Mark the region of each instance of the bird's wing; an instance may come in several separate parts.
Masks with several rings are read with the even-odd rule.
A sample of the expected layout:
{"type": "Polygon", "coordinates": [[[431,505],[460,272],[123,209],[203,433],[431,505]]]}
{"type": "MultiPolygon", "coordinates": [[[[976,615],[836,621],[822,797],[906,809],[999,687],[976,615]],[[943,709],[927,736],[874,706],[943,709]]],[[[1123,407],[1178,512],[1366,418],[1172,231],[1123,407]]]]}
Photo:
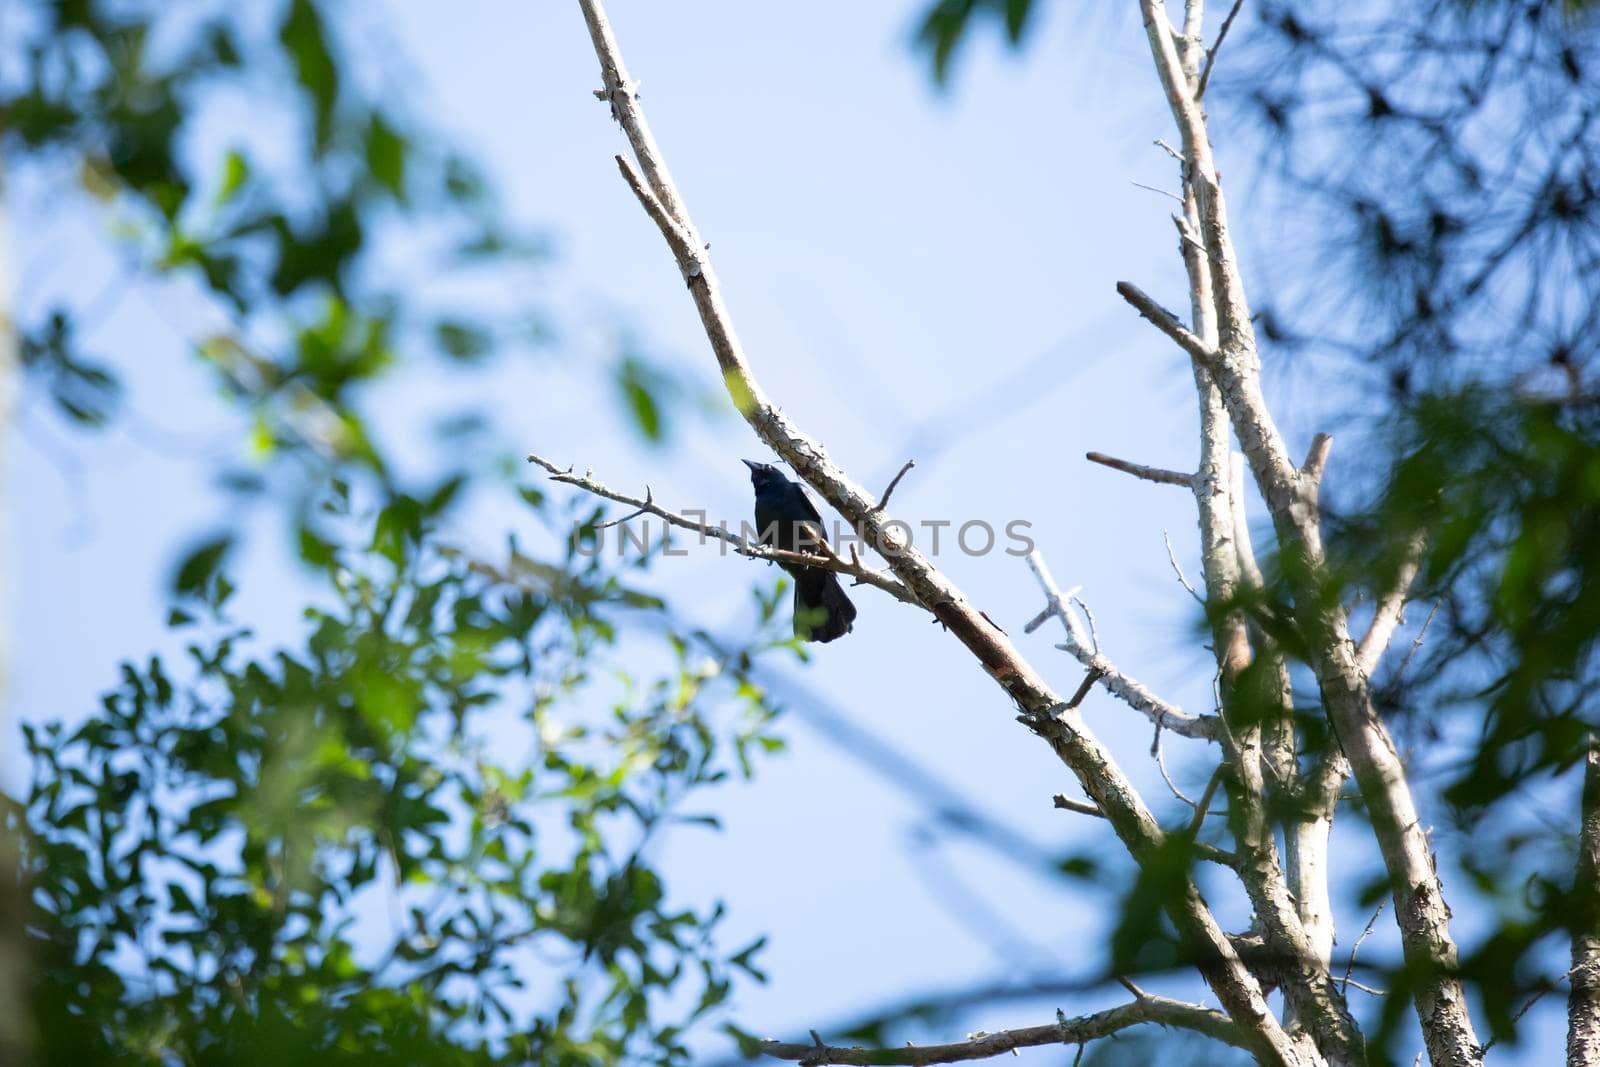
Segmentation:
{"type": "Polygon", "coordinates": [[[797,488],[797,494],[803,506],[804,511],[809,519],[814,522],[821,524],[823,520],[815,506],[813,505],[809,496],[802,488],[797,488]]]}
{"type": "Polygon", "coordinates": [[[791,483],[798,510],[802,512],[807,519],[806,526],[811,537],[822,544],[829,544],[824,522],[821,516],[802,486],[797,483],[791,483]]]}

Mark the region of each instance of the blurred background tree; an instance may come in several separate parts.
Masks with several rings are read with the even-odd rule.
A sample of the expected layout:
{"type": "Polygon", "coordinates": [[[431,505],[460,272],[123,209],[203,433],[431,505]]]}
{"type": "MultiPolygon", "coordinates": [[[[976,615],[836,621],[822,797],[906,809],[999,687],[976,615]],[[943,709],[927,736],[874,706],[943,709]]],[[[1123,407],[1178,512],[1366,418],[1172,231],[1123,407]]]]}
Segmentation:
{"type": "MultiPolygon", "coordinates": [[[[1406,632],[1412,648],[1374,682],[1392,727],[1405,741],[1413,786],[1440,795],[1452,820],[1436,836],[1462,853],[1467,885],[1501,919],[1463,963],[1483,999],[1492,1038],[1515,1039],[1521,1008],[1567,974],[1579,770],[1597,727],[1595,642],[1600,626],[1600,219],[1600,22],[1582,0],[1436,0],[1406,5],[1247,0],[1223,7],[1231,24],[1205,100],[1227,136],[1223,166],[1247,145],[1257,174],[1240,215],[1264,355],[1296,418],[1337,431],[1339,462],[1322,500],[1339,530],[1347,595],[1372,598],[1389,585],[1418,529],[1432,531],[1406,632]]],[[[958,83],[960,54],[972,36],[993,30],[1021,48],[1049,5],[1040,0],[944,0],[929,7],[917,35],[938,81],[958,83]]],[[[1385,1033],[1392,1034],[1401,1005],[1391,996],[1385,1033]]]]}

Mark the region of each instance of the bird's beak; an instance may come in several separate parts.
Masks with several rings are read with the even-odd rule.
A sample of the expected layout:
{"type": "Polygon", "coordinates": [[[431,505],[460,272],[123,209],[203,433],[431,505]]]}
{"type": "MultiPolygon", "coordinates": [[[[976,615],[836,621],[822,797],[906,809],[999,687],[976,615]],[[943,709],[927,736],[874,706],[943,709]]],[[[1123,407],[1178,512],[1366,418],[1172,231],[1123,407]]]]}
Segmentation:
{"type": "Polygon", "coordinates": [[[752,472],[759,471],[763,465],[755,461],[745,459],[741,461],[746,464],[752,471],[752,472]]]}

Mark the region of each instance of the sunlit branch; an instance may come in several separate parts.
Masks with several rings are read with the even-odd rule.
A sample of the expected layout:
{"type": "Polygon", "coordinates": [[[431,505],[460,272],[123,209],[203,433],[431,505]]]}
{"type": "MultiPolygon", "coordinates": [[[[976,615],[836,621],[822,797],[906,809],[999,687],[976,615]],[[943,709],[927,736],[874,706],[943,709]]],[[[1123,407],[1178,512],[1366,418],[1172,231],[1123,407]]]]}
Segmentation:
{"type": "Polygon", "coordinates": [[[1055,1023],[991,1033],[976,1033],[966,1041],[946,1044],[877,1049],[825,1045],[814,1031],[811,1043],[761,1042],[756,1046],[762,1054],[777,1059],[797,1061],[800,1065],[903,1065],[907,1067],[971,1061],[1001,1055],[1022,1048],[1052,1045],[1078,1045],[1102,1038],[1147,1022],[1194,1031],[1238,1047],[1246,1047],[1236,1026],[1220,1012],[1168,998],[1146,994],[1122,1006],[1084,1016],[1068,1017],[1059,1012],[1055,1023]]]}
{"type": "Polygon", "coordinates": [[[1208,366],[1218,361],[1218,353],[1187,327],[1172,313],[1130,282],[1117,282],[1116,291],[1146,319],[1153,324],[1188,353],[1203,364],[1208,366]]]}
{"type": "Polygon", "coordinates": [[[1412,535],[1405,546],[1404,553],[1391,585],[1379,601],[1371,623],[1357,650],[1357,661],[1363,673],[1370,677],[1377,666],[1393,635],[1403,618],[1404,608],[1421,565],[1427,544],[1426,535],[1420,531],[1412,535]]]}
{"type": "Polygon", "coordinates": [[[1091,462],[1132,475],[1146,481],[1192,488],[1194,475],[1138,464],[1101,453],[1092,451],[1085,454],[1086,458],[1091,462]]]}
{"type": "Polygon", "coordinates": [[[1108,691],[1161,727],[1185,737],[1210,739],[1216,736],[1218,721],[1215,715],[1193,715],[1154,694],[1149,688],[1124,673],[1103,654],[1094,650],[1092,643],[1039,553],[1035,550],[1028,555],[1027,562],[1046,597],[1046,606],[1024,629],[1031,633],[1052,617],[1059,619],[1068,640],[1056,646],[1071,654],[1086,667],[1099,672],[1101,681],[1108,691]]]}
{"type": "Polygon", "coordinates": [[[617,502],[636,509],[633,514],[603,525],[613,525],[639,515],[654,515],[669,524],[730,545],[741,555],[753,558],[798,564],[831,571],[854,578],[859,583],[873,586],[908,604],[922,606],[906,587],[893,578],[862,564],[855,553],[849,561],[831,553],[825,556],[780,550],[757,543],[732,532],[725,525],[710,525],[669,510],[655,503],[650,491],[644,500],[612,489],[586,473],[581,475],[573,473],[571,468],[563,468],[536,454],[530,454],[527,460],[546,470],[554,481],[575,486],[593,495],[617,502]]]}

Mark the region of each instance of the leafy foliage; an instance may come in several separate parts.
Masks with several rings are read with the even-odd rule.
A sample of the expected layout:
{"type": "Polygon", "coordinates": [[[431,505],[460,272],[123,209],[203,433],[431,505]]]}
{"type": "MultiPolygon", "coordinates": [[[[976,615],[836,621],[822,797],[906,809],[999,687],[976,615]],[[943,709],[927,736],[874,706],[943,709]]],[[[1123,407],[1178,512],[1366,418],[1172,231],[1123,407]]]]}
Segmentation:
{"type": "MultiPolygon", "coordinates": [[[[682,1062],[690,1027],[722,1012],[737,977],[757,977],[757,945],[719,946],[720,903],[677,901],[651,861],[652,846],[671,831],[709,825],[683,805],[782,745],[771,733],[776,707],[747,671],[768,641],[726,650],[677,625],[659,600],[573,550],[600,518],[558,513],[537,489],[520,493],[557,548],[539,554],[514,543],[494,562],[445,543],[437,533],[485,482],[476,469],[416,479],[387,444],[370,396],[431,356],[433,372],[456,373],[549,344],[556,331],[539,300],[491,312],[461,296],[484,269],[537,295],[548,243],[506,221],[485,177],[352,56],[335,2],[296,0],[259,8],[88,0],[25,0],[0,46],[0,145],[12,173],[43,175],[107,218],[124,268],[104,295],[67,289],[60,305],[18,315],[27,389],[42,390],[71,426],[93,430],[119,416],[129,356],[81,349],[106,307],[154,281],[179,282],[216,325],[184,342],[240,414],[248,469],[223,471],[231,491],[270,495],[292,518],[292,547],[316,584],[300,639],[269,647],[233,614],[238,512],[175,552],[170,625],[190,638],[185,657],[136,657],[86,721],[30,727],[31,795],[7,816],[8,846],[20,839],[34,1026],[24,1042],[4,1023],[0,1046],[46,1063],[255,1063],[265,1060],[417,1064],[682,1062]],[[426,247],[428,276],[390,269],[394,233],[426,247]],[[619,616],[649,638],[619,646],[619,616]]],[[[655,442],[670,424],[675,381],[632,345],[619,358],[620,408],[655,442]]],[[[492,448],[481,411],[437,412],[441,442],[492,448]]]]}
{"type": "Polygon", "coordinates": [[[924,15],[917,32],[916,43],[930,52],[935,80],[943,85],[948,79],[956,56],[974,22],[992,18],[1001,21],[1006,39],[1013,47],[1020,46],[1029,28],[1029,21],[1035,7],[1034,0],[939,0],[924,15]]]}
{"type": "MultiPolygon", "coordinates": [[[[712,658],[674,637],[663,678],[603,697],[601,660],[615,640],[610,615],[653,604],[575,553],[561,568],[535,568],[514,548],[505,574],[429,544],[424,505],[387,506],[370,536],[329,549],[333,602],[308,610],[302,643],[268,652],[229,617],[230,582],[214,569],[223,545],[210,543],[191,556],[174,621],[193,635],[184,663],[127,664],[100,712],[70,734],[55,726],[27,730],[35,784],[26,806],[25,874],[32,888],[36,1029],[41,1062],[255,1063],[265,1056],[367,1063],[682,1063],[685,1027],[722,1006],[737,974],[756,975],[755,945],[724,953],[714,937],[721,908],[676,904],[649,859],[649,844],[686,819],[681,808],[767,746],[774,709],[744,672],[749,649],[712,658]]],[[[331,518],[353,525],[348,509],[331,502],[331,518]]]]}
{"type": "MultiPolygon", "coordinates": [[[[115,219],[132,274],[112,283],[120,289],[147,277],[177,277],[197,285],[226,327],[187,340],[237,404],[254,413],[253,452],[324,478],[349,462],[386,482],[393,474],[359,401],[362,393],[406,361],[406,352],[433,349],[449,360],[480,360],[510,344],[544,343],[541,308],[515,309],[504,326],[474,309],[431,308],[421,292],[404,300],[383,284],[377,238],[397,223],[445,235],[455,249],[439,261],[461,275],[492,263],[507,271],[541,264],[543,244],[508,227],[472,166],[388,99],[390,94],[345,75],[336,23],[316,0],[285,3],[272,37],[224,6],[180,20],[164,5],[37,1],[21,11],[22,34],[5,45],[16,75],[0,82],[0,136],[16,165],[58,171],[70,176],[115,219]],[[257,114],[247,128],[228,118],[243,90],[257,114]],[[300,131],[298,138],[276,136],[272,122],[300,131]]],[[[98,426],[113,414],[120,385],[116,367],[78,354],[75,342],[86,326],[62,308],[38,324],[19,321],[29,378],[47,384],[58,407],[79,423],[98,426]]]]}
{"type": "MultiPolygon", "coordinates": [[[[1330,383],[1313,414],[1340,429],[1337,474],[1324,489],[1337,557],[1324,596],[1357,605],[1386,593],[1419,530],[1430,538],[1415,601],[1397,653],[1373,682],[1377,701],[1406,750],[1411,779],[1461,834],[1461,872],[1446,883],[1489,920],[1488,931],[1462,954],[1493,1038],[1514,1041],[1521,1007],[1559,978],[1567,963],[1547,937],[1571,930],[1572,769],[1600,724],[1594,714],[1600,535],[1596,509],[1600,425],[1596,425],[1600,192],[1593,179],[1600,136],[1592,73],[1600,61],[1600,25],[1592,4],[1559,0],[1328,5],[1277,0],[1244,7],[1207,91],[1208,111],[1233,125],[1227,143],[1252,145],[1263,181],[1251,193],[1262,209],[1239,216],[1262,241],[1251,280],[1265,357],[1330,383]]],[[[1003,15],[1014,45],[1038,22],[1041,0],[1012,4],[930,2],[919,39],[937,81],[947,79],[953,55],[972,28],[1003,15]]],[[[1295,559],[1264,560],[1271,582],[1238,605],[1289,655],[1297,682],[1309,683],[1287,581],[1295,559]]],[[[1399,1032],[1408,992],[1422,976],[1398,967],[1384,973],[1387,993],[1372,1040],[1378,1051],[1399,1032]]],[[[1334,743],[1312,691],[1298,720],[1310,759],[1334,743]]],[[[1127,959],[1140,907],[1155,918],[1143,884],[1126,900],[1121,945],[1127,959]]],[[[1391,891],[1382,878],[1367,887],[1365,907],[1391,891]]],[[[1227,5],[1211,4],[1207,30],[1213,35],[1227,5]]]]}

